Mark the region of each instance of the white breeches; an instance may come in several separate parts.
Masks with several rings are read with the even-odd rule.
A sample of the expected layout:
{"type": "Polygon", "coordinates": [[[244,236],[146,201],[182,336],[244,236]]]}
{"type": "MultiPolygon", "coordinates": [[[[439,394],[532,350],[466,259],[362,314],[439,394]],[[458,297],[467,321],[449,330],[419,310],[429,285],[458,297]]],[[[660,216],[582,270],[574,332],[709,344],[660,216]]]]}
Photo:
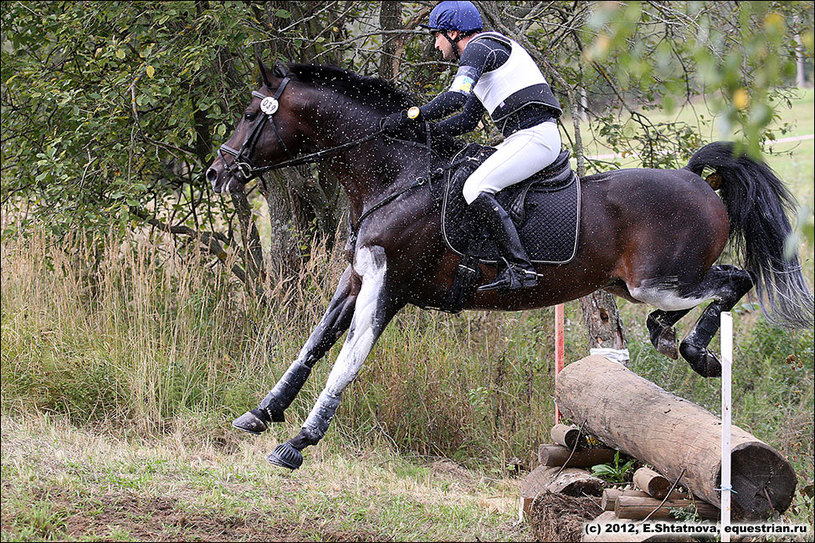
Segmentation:
{"type": "Polygon", "coordinates": [[[516,183],[520,182],[554,162],[561,150],[561,138],[556,122],[545,122],[536,126],[517,131],[508,137],[496,147],[496,151],[477,168],[464,184],[463,195],[468,205],[475,200],[480,192],[487,192],[493,194],[516,183]]]}

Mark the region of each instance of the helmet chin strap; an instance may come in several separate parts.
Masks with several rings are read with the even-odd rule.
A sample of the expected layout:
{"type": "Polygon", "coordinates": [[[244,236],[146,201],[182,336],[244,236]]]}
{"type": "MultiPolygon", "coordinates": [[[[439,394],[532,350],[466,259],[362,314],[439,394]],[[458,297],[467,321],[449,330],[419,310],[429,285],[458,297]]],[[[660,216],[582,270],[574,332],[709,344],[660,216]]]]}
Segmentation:
{"type": "Polygon", "coordinates": [[[458,50],[457,44],[462,38],[461,34],[455,39],[451,38],[446,30],[442,30],[441,33],[448,41],[451,45],[453,49],[456,59],[460,61],[460,54],[458,50]]]}

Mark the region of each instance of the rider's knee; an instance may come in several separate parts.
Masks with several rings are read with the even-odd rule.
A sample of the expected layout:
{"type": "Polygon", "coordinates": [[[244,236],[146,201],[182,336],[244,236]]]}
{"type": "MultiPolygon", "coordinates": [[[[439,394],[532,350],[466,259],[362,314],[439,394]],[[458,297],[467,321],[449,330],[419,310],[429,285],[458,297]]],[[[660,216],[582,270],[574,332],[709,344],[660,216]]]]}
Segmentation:
{"type": "MultiPolygon", "coordinates": [[[[483,187],[481,185],[480,179],[475,179],[471,176],[465,183],[462,190],[463,196],[468,205],[472,203],[478,196],[480,194],[485,191],[483,187]]],[[[487,192],[493,192],[491,191],[486,191],[487,192]]]]}

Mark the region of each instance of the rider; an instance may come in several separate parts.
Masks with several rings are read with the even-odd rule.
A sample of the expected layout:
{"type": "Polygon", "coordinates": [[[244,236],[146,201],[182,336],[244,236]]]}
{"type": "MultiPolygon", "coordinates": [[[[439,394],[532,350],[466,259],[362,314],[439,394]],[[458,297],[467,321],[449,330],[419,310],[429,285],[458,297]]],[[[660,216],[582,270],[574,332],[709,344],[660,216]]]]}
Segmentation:
{"type": "Polygon", "coordinates": [[[493,283],[482,286],[479,290],[531,288],[537,284],[537,276],[510,217],[494,196],[500,190],[523,180],[552,163],[560,152],[561,140],[556,121],[562,111],[546,80],[527,51],[516,42],[497,32],[482,32],[482,20],[477,8],[470,1],[441,1],[431,12],[428,24],[419,25],[430,30],[435,39],[435,48],[440,50],[445,60],[458,60],[459,66],[451,87],[421,107],[395,113],[385,118],[382,126],[386,133],[396,135],[408,124],[419,121],[440,119],[456,111],[461,112],[440,122],[439,126],[449,134],[457,136],[475,129],[486,108],[505,138],[493,154],[470,175],[463,188],[463,196],[481,223],[486,225],[506,264],[493,283]]]}

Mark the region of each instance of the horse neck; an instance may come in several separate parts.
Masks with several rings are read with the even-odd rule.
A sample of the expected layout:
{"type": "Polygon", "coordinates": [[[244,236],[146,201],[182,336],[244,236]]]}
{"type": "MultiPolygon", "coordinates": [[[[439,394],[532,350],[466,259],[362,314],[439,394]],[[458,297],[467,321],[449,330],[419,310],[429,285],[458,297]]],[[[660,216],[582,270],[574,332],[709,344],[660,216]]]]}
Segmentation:
{"type": "MultiPolygon", "coordinates": [[[[353,214],[358,215],[368,205],[390,192],[389,188],[396,184],[405,182],[406,174],[412,169],[416,169],[415,160],[398,160],[398,153],[393,153],[392,144],[386,142],[380,136],[338,153],[334,159],[329,162],[329,167],[338,178],[349,197],[353,214]]],[[[312,131],[316,145],[323,149],[342,145],[368,136],[378,131],[380,119],[386,114],[378,112],[367,106],[356,103],[345,97],[332,96],[329,100],[323,99],[314,117],[322,120],[319,127],[313,127],[312,131]]]]}

